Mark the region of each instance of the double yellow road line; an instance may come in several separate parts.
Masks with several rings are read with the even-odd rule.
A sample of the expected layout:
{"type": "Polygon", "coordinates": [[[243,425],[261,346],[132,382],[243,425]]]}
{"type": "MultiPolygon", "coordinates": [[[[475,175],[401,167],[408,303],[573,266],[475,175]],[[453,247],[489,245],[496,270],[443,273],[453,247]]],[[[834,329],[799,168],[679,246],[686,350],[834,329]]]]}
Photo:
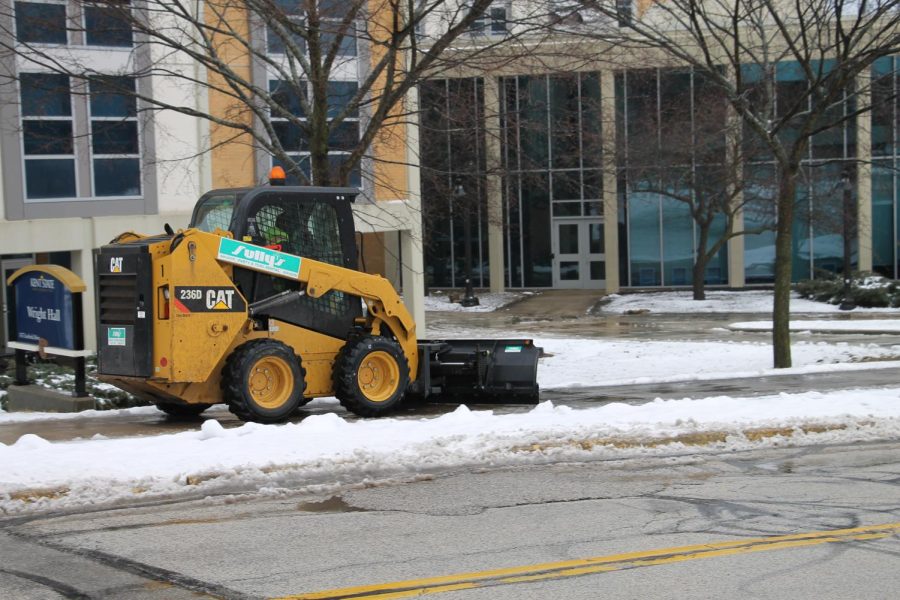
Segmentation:
{"type": "Polygon", "coordinates": [[[460,574],[330,590],[284,597],[280,600],[385,600],[510,584],[549,580],[709,558],[757,552],[814,546],[824,544],[881,539],[900,534],[900,522],[854,528],[811,532],[762,538],[751,538],[604,556],[460,574]]]}

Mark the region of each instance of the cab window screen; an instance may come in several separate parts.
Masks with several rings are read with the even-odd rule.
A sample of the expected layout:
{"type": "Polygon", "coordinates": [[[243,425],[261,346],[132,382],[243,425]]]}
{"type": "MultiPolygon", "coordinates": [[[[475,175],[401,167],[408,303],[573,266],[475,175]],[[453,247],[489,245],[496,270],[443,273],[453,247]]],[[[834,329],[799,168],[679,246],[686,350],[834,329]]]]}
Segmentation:
{"type": "Polygon", "coordinates": [[[267,204],[260,207],[248,223],[248,232],[254,243],[271,247],[289,253],[339,266],[344,265],[344,260],[337,215],[334,207],[326,203],[311,202],[288,204],[267,204]]]}
{"type": "Polygon", "coordinates": [[[232,194],[218,195],[210,196],[203,200],[197,211],[196,221],[192,226],[204,231],[213,233],[216,229],[229,230],[235,202],[235,196],[232,194]]]}
{"type": "MultiPolygon", "coordinates": [[[[284,203],[277,201],[260,206],[248,221],[247,233],[251,238],[252,243],[310,259],[338,266],[344,266],[344,258],[336,209],[329,204],[322,202],[306,202],[284,203]]],[[[295,301],[295,312],[291,315],[277,315],[287,321],[305,314],[315,314],[317,318],[342,317],[353,314],[352,297],[340,291],[331,291],[318,298],[303,296],[295,301]]],[[[299,289],[294,281],[272,279],[273,293],[287,289],[299,289]]],[[[267,294],[261,290],[256,290],[263,297],[267,294]]]]}

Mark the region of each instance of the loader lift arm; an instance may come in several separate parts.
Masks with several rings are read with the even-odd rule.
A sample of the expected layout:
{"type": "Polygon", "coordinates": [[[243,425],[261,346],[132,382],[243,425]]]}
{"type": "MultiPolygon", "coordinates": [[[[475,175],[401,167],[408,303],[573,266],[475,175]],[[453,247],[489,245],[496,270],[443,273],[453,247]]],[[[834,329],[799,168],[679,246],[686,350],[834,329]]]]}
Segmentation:
{"type": "MultiPolygon", "coordinates": [[[[415,322],[396,291],[387,279],[377,276],[299,256],[300,262],[299,272],[293,277],[277,274],[273,276],[299,281],[304,287],[304,293],[313,298],[319,298],[332,291],[342,292],[361,298],[367,306],[365,329],[375,335],[383,335],[382,326],[386,326],[399,343],[408,362],[412,381],[417,379],[419,361],[415,322]]],[[[236,259],[221,251],[222,242],[216,238],[228,239],[226,232],[218,232],[222,235],[210,234],[197,230],[189,230],[183,234],[185,239],[200,238],[206,244],[218,244],[216,251],[220,261],[240,266],[267,275],[273,275],[272,270],[262,265],[255,265],[236,259]]],[[[248,242],[240,242],[241,246],[251,248],[256,247],[248,242]]],[[[282,253],[269,249],[259,248],[269,253],[282,253]]]]}

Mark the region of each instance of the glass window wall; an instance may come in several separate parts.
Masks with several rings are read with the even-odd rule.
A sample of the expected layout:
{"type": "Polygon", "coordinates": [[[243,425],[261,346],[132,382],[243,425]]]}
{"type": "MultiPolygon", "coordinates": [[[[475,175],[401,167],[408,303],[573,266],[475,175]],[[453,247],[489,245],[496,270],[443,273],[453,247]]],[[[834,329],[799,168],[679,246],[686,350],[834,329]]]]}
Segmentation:
{"type": "Polygon", "coordinates": [[[420,104],[423,108],[420,124],[423,210],[425,229],[425,259],[427,285],[435,287],[461,287],[469,275],[477,288],[490,285],[487,243],[487,222],[485,192],[483,85],[480,79],[431,80],[420,86],[420,104]]]}
{"type": "MultiPolygon", "coordinates": [[[[714,94],[709,85],[688,71],[677,69],[644,69],[620,73],[616,75],[618,144],[620,233],[620,279],[623,285],[636,287],[655,286],[689,286],[692,282],[693,268],[700,231],[692,216],[692,209],[708,219],[711,235],[724,233],[724,218],[707,217],[702,207],[712,207],[725,200],[726,187],[711,180],[712,175],[721,176],[724,155],[725,105],[722,96],[714,94]]],[[[723,247],[708,265],[705,280],[709,283],[727,283],[727,249],[723,247]]]]}
{"type": "Polygon", "coordinates": [[[507,258],[507,286],[552,286],[551,217],[596,217],[602,215],[602,137],[599,73],[580,73],[567,75],[514,77],[502,80],[502,114],[506,184],[507,258]]]}
{"type": "Polygon", "coordinates": [[[871,134],[873,163],[872,168],[872,248],[873,270],[888,277],[900,278],[900,258],[898,250],[898,232],[900,228],[900,216],[898,212],[898,162],[897,147],[899,110],[898,105],[898,80],[896,69],[900,66],[898,57],[884,57],[875,62],[872,69],[872,89],[871,134]]]}
{"type": "MultiPolygon", "coordinates": [[[[813,136],[802,163],[802,172],[797,184],[792,231],[792,277],[795,281],[821,276],[823,272],[838,272],[843,266],[843,173],[848,172],[851,179],[856,149],[855,103],[852,94],[846,92],[843,98],[832,106],[822,118],[822,123],[836,123],[833,127],[813,136]]],[[[764,114],[768,101],[774,122],[781,127],[778,134],[784,144],[793,144],[798,135],[797,122],[811,105],[806,76],[795,62],[777,64],[774,74],[774,98],[765,96],[766,80],[757,66],[746,66],[743,72],[749,95],[764,114]]],[[[773,228],[777,188],[776,166],[771,154],[758,137],[745,126],[744,135],[746,195],[745,228],[749,230],[773,228]]],[[[774,232],[770,230],[745,237],[745,276],[747,283],[771,283],[774,279],[774,232]]],[[[822,65],[826,73],[829,67],[827,62],[822,65]]],[[[857,191],[851,190],[854,203],[857,191]]]]}

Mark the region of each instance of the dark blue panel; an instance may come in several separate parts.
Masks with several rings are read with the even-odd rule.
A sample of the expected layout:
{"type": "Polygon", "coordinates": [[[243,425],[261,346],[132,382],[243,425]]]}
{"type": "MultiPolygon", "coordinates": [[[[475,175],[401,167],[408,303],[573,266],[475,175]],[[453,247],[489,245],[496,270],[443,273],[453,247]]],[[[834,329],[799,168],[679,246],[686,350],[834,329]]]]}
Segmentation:
{"type": "Polygon", "coordinates": [[[131,47],[133,43],[133,34],[129,23],[130,15],[129,5],[125,3],[120,5],[113,4],[105,7],[95,6],[88,6],[84,7],[85,15],[85,31],[87,45],[118,47],[131,47]]]}
{"type": "Polygon", "coordinates": [[[298,125],[285,121],[273,121],[272,126],[281,145],[287,151],[299,151],[308,149],[308,145],[306,137],[298,125]]]}
{"type": "Polygon", "coordinates": [[[94,159],[94,184],[96,196],[137,196],[141,195],[140,164],[139,158],[132,159],[94,159]]]}
{"type": "Polygon", "coordinates": [[[23,116],[68,116],[72,114],[71,109],[69,79],[66,75],[38,73],[21,73],[20,78],[20,89],[22,112],[23,116]]]}
{"type": "Polygon", "coordinates": [[[133,77],[112,76],[90,77],[90,107],[92,116],[115,117],[132,117],[136,115],[135,83],[133,77]]]}
{"type": "Polygon", "coordinates": [[[355,148],[359,142],[359,129],[358,122],[354,121],[344,121],[336,128],[330,132],[328,143],[330,150],[342,150],[349,151],[355,148]]]}
{"type": "Polygon", "coordinates": [[[25,163],[26,181],[26,198],[31,199],[56,198],[71,198],[76,196],[75,173],[75,164],[74,159],[58,159],[30,160],[26,159],[25,163]]]}
{"type": "Polygon", "coordinates": [[[41,121],[23,120],[23,131],[24,151],[26,155],[70,155],[74,152],[73,147],[72,124],[71,120],[57,121],[41,121]]]}
{"type": "Polygon", "coordinates": [[[94,154],[139,154],[137,125],[136,121],[104,121],[92,120],[92,146],[94,154]]]}
{"type": "MultiPolygon", "coordinates": [[[[331,81],[328,84],[328,114],[329,118],[337,116],[353,98],[357,91],[358,87],[357,82],[331,81]]],[[[359,113],[355,106],[347,116],[356,117],[359,113]]]]}
{"type": "MultiPolygon", "coordinates": [[[[273,100],[277,105],[285,110],[290,114],[302,118],[304,114],[300,97],[307,98],[306,82],[301,80],[297,81],[292,84],[287,82],[275,80],[269,80],[269,90],[273,100]]],[[[273,117],[279,117],[276,111],[273,111],[273,117]]]]}
{"type": "Polygon", "coordinates": [[[61,4],[52,4],[17,2],[15,6],[16,25],[17,39],[22,42],[39,43],[66,44],[67,40],[66,23],[66,6],[61,4]]]}

